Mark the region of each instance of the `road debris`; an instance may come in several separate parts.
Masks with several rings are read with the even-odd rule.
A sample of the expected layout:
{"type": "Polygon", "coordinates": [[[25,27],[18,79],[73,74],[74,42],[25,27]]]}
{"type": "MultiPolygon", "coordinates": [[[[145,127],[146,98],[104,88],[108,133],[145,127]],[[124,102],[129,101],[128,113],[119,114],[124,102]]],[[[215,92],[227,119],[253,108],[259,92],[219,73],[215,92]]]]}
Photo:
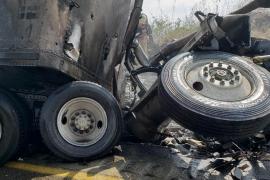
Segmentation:
{"type": "Polygon", "coordinates": [[[168,126],[162,130],[162,135],[160,145],[173,149],[177,156],[186,157],[188,160],[189,164],[187,169],[188,177],[192,179],[220,179],[218,178],[227,179],[270,179],[270,172],[268,172],[270,165],[270,153],[269,145],[270,139],[263,133],[258,133],[252,137],[243,139],[236,141],[232,141],[222,142],[217,139],[206,138],[196,134],[183,128],[172,121],[168,126]]]}

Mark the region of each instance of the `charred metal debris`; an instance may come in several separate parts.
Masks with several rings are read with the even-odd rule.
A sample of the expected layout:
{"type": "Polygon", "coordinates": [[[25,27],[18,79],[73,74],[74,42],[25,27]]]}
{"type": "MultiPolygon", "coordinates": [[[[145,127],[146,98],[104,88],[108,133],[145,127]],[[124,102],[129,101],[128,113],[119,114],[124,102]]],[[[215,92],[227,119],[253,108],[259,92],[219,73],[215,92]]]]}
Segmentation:
{"type": "Polygon", "coordinates": [[[215,138],[207,138],[192,132],[178,125],[172,121],[166,128],[162,129],[158,140],[155,144],[171,148],[171,153],[177,156],[178,155],[183,158],[187,158],[190,162],[187,168],[190,178],[195,179],[216,179],[220,178],[229,179],[269,179],[270,175],[268,171],[270,156],[270,134],[258,133],[251,137],[240,140],[233,140],[221,141],[215,138]]]}

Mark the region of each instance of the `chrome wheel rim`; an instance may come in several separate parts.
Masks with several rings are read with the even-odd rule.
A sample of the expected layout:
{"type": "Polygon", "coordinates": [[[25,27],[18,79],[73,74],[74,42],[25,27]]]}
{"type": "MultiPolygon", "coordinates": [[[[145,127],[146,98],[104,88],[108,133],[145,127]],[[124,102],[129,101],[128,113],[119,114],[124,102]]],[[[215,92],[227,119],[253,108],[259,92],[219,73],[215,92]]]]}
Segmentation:
{"type": "Polygon", "coordinates": [[[83,97],[78,97],[80,98],[75,98],[69,101],[63,105],[58,114],[57,119],[57,127],[60,134],[65,141],[72,145],[77,146],[83,147],[90,146],[96,143],[104,136],[107,129],[108,119],[105,111],[103,107],[96,101],[92,99],[83,97]]]}

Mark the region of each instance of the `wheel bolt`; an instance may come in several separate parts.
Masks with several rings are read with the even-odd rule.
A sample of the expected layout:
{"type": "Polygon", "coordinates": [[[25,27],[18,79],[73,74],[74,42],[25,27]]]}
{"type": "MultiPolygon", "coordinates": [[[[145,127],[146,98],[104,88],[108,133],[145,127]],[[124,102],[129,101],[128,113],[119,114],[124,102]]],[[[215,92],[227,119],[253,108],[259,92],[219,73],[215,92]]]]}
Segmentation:
{"type": "Polygon", "coordinates": [[[207,72],[205,72],[204,75],[206,77],[208,77],[209,73],[207,72]]]}
{"type": "Polygon", "coordinates": [[[214,65],[212,61],[209,66],[211,68],[213,68],[214,65]]]}
{"type": "Polygon", "coordinates": [[[240,74],[238,73],[240,72],[236,70],[234,73],[236,75],[240,74]]]}
{"type": "Polygon", "coordinates": [[[230,83],[232,85],[234,85],[235,81],[234,83],[234,80],[231,80],[230,83]]]}
{"type": "Polygon", "coordinates": [[[220,85],[224,86],[225,85],[225,81],[222,80],[220,83],[220,85]]]}
{"type": "Polygon", "coordinates": [[[241,80],[240,79],[240,76],[236,76],[235,79],[237,81],[241,80]]]}
{"type": "Polygon", "coordinates": [[[222,67],[223,64],[220,62],[218,65],[218,67],[222,67]]]}
{"type": "Polygon", "coordinates": [[[204,71],[208,71],[208,67],[204,67],[203,71],[204,69],[204,71]]]}
{"type": "Polygon", "coordinates": [[[227,69],[230,70],[232,69],[232,66],[230,65],[228,65],[227,69]]]}

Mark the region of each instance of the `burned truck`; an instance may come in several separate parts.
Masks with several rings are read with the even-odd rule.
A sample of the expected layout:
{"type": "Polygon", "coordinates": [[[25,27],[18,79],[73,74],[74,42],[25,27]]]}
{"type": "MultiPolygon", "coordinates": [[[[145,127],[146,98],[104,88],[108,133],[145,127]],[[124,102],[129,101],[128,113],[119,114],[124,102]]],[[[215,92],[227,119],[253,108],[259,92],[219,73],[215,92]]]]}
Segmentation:
{"type": "Polygon", "coordinates": [[[0,165],[10,159],[19,157],[35,134],[35,129],[39,132],[44,143],[54,154],[68,161],[78,161],[94,159],[108,154],[119,141],[123,129],[145,141],[152,141],[157,133],[158,126],[170,117],[183,126],[200,134],[226,139],[246,137],[264,129],[270,122],[270,73],[266,70],[252,61],[257,59],[263,66],[269,58],[269,47],[265,45],[268,41],[251,38],[248,12],[260,7],[270,7],[269,1],[258,0],[251,3],[231,15],[224,17],[213,14],[206,15],[200,11],[195,14],[201,23],[201,27],[199,31],[167,45],[152,57],[148,57],[136,40],[136,30],[140,19],[143,0],[108,0],[104,1],[74,0],[2,0],[0,4],[0,108],[0,165]],[[137,99],[126,107],[120,106],[127,83],[127,75],[133,87],[134,95],[137,99]],[[150,89],[146,89],[138,76],[146,72],[155,72],[159,78],[150,89]],[[134,66],[134,59],[140,63],[134,66]]]}
{"type": "Polygon", "coordinates": [[[1,85],[0,146],[0,164],[12,157],[17,157],[31,138],[33,128],[38,128],[46,145],[56,154],[67,160],[76,160],[94,158],[106,154],[113,147],[120,137],[123,124],[122,114],[118,104],[112,93],[114,85],[114,66],[120,62],[123,56],[124,45],[133,30],[128,31],[131,13],[137,10],[138,5],[131,0],[82,1],[64,0],[44,0],[38,1],[26,0],[5,0],[0,2],[1,21],[0,36],[1,85]]]}

